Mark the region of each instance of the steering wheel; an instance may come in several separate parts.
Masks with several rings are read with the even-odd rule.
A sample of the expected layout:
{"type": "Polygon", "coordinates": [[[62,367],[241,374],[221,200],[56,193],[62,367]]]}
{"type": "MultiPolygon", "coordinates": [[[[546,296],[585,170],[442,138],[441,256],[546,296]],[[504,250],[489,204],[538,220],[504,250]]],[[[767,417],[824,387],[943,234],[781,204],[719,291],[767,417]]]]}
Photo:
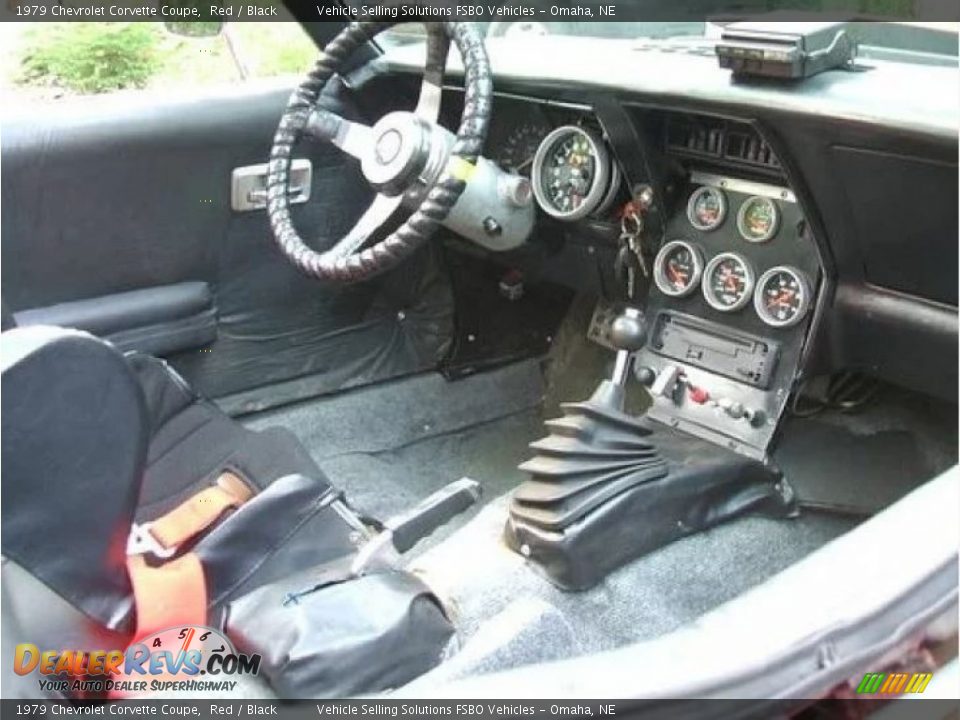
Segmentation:
{"type": "Polygon", "coordinates": [[[394,267],[431,237],[460,197],[475,167],[486,137],[492,105],[492,80],[488,57],[478,29],[470,23],[427,23],[427,61],[415,111],[389,113],[372,127],[354,122],[316,107],[322,91],[356,49],[396,23],[388,22],[351,23],[325,47],[313,69],[291,95],[274,137],[267,178],[267,210],[275,241],[286,258],[304,273],[318,279],[347,283],[364,280],[394,267]],[[361,162],[362,173],[377,192],[375,199],[348,234],[327,251],[319,253],[309,247],[294,228],[289,210],[289,174],[293,147],[305,134],[332,143],[361,162]],[[462,117],[455,138],[437,125],[445,66],[451,39],[462,57],[465,69],[465,93],[462,117]],[[375,231],[387,222],[404,201],[419,206],[394,233],[368,247],[363,246],[375,231]]]}

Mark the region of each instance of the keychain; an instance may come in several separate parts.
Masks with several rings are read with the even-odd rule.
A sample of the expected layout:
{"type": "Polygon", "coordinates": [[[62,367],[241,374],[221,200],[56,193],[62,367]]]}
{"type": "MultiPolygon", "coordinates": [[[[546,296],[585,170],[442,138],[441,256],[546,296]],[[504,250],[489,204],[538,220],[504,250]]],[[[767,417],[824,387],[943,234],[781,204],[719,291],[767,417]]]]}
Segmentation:
{"type": "Polygon", "coordinates": [[[618,239],[621,246],[616,259],[615,270],[618,277],[626,281],[628,298],[633,299],[636,292],[637,273],[642,273],[644,277],[649,277],[649,272],[643,252],[641,239],[644,226],[642,214],[642,205],[636,201],[630,201],[621,209],[620,216],[621,231],[618,239]]]}

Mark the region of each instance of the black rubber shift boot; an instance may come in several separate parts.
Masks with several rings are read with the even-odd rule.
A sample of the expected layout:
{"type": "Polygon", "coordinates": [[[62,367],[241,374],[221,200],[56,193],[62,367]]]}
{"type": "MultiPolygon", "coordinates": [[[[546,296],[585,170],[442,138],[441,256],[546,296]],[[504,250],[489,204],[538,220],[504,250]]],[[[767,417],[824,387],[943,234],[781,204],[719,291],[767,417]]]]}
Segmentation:
{"type": "Polygon", "coordinates": [[[797,514],[794,493],[777,469],[705,441],[622,413],[622,387],[604,381],[588,402],[564,404],[564,417],[546,422],[552,435],[531,445],[537,456],[520,466],[533,476],[515,491],[504,536],[509,547],[525,556],[555,584],[565,590],[587,590],[615,568],[673,541],[750,511],[781,518],[797,514]]]}

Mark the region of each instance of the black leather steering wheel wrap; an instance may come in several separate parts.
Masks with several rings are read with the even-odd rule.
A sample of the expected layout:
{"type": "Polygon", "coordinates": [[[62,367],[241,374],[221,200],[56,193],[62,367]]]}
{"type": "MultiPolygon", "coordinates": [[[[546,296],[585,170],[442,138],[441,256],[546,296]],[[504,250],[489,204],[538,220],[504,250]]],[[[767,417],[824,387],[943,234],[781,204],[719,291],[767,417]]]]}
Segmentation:
{"type": "Polygon", "coordinates": [[[397,230],[381,241],[356,252],[344,251],[339,244],[320,254],[306,244],[293,226],[288,201],[289,175],[293,147],[309,129],[321,93],[351,54],[376,35],[395,24],[391,22],[361,22],[350,24],[325,47],[313,69],[291,95],[276,132],[269,160],[267,183],[267,209],[274,238],[282,253],[302,272],[314,278],[345,283],[362,281],[392,268],[428,240],[447,216],[466,186],[466,178],[479,157],[487,133],[492,107],[492,74],[481,34],[472,23],[428,23],[427,60],[421,93],[436,91],[441,86],[450,39],[455,44],[463,60],[465,89],[463,112],[446,168],[419,206],[397,230]]]}

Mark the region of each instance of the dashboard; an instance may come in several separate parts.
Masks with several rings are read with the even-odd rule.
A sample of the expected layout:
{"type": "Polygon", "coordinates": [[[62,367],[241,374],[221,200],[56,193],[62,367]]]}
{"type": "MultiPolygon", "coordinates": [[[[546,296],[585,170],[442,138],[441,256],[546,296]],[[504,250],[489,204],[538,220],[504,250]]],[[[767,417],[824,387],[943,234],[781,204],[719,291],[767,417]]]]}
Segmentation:
{"type": "MultiPolygon", "coordinates": [[[[932,85],[956,86],[958,69],[877,61],[853,73],[831,71],[794,85],[736,83],[718,67],[712,51],[669,53],[625,43],[563,39],[542,55],[518,44],[490,45],[497,95],[486,155],[503,167],[529,177],[540,209],[533,246],[580,248],[568,264],[584,271],[594,262],[610,273],[620,248],[622,211],[645,185],[655,189],[655,202],[648,209],[640,252],[645,270],[632,297],[613,297],[612,283],[600,284],[609,307],[598,307],[588,335],[604,344],[604,316],[623,301],[645,308],[649,327],[648,344],[638,353],[635,370],[655,398],[651,416],[754,456],[765,454],[789,397],[806,377],[851,368],[933,396],[955,399],[957,352],[957,126],[960,110],[955,94],[927,92],[932,85]],[[591,53],[591,64],[576,63],[575,46],[591,53]]],[[[383,58],[383,72],[416,75],[420,59],[399,52],[383,58]]],[[[451,117],[457,117],[457,69],[455,63],[447,86],[451,117]]]]}
{"type": "Polygon", "coordinates": [[[820,258],[795,192],[787,185],[778,156],[752,127],[728,120],[673,112],[626,112],[626,124],[636,135],[616,129],[618,120],[593,107],[549,104],[521,98],[500,98],[492,138],[493,157],[502,167],[529,177],[542,217],[571,237],[603,238],[614,256],[623,251],[622,217],[641,187],[655,186],[661,219],[645,216],[641,266],[647,268],[633,296],[601,299],[588,331],[589,338],[607,346],[609,323],[624,300],[645,309],[649,340],[635,357],[634,373],[653,396],[652,418],[759,458],[765,454],[796,378],[823,274],[820,258]],[[623,159],[637,155],[644,157],[633,168],[623,159]],[[639,143],[640,153],[633,152],[623,143],[639,143]]]}

